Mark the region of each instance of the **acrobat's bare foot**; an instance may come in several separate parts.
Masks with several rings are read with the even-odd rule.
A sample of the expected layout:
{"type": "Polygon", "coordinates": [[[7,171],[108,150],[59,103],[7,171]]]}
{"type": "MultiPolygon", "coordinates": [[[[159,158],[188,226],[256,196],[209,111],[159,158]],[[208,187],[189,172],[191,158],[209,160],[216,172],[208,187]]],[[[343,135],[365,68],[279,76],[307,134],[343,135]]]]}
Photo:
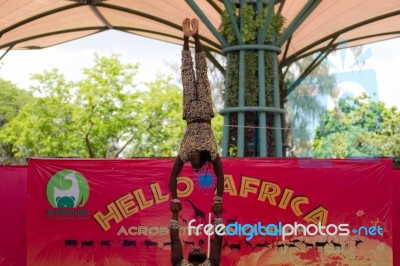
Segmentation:
{"type": "Polygon", "coordinates": [[[184,34],[185,37],[190,37],[191,35],[190,24],[190,20],[191,19],[187,18],[183,20],[182,25],[182,30],[184,34]]]}
{"type": "Polygon", "coordinates": [[[199,26],[199,21],[196,19],[192,19],[191,23],[192,29],[192,36],[194,37],[198,36],[199,26]]]}

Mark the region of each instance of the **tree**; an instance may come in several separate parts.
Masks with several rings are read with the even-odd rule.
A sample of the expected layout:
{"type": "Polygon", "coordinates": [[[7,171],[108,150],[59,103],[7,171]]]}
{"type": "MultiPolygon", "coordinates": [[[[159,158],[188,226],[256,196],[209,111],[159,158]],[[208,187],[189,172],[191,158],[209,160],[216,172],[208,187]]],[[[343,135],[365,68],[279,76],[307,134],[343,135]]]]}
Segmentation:
{"type": "MultiPolygon", "coordinates": [[[[2,79],[0,79],[0,130],[6,124],[16,117],[19,113],[22,108],[28,103],[34,99],[32,94],[29,92],[18,88],[10,82],[2,79]]],[[[12,157],[13,155],[12,148],[11,144],[0,141],[0,156],[12,157]]]]}
{"type": "Polygon", "coordinates": [[[134,133],[137,129],[140,122],[136,118],[141,111],[138,107],[138,94],[133,92],[135,85],[133,85],[134,78],[137,73],[138,66],[130,64],[125,65],[120,62],[118,56],[113,55],[109,58],[101,57],[95,55],[95,66],[91,68],[83,70],[85,78],[76,84],[77,89],[76,94],[76,103],[80,108],[75,111],[75,123],[79,125],[78,132],[80,141],[86,148],[87,156],[91,158],[113,158],[118,157],[131,142],[134,138],[134,133]]]}
{"type": "MultiPolygon", "coordinates": [[[[2,128],[0,132],[0,141],[13,146],[13,152],[16,156],[27,157],[34,156],[100,158],[133,157],[156,157],[175,156],[178,152],[180,141],[183,135],[185,123],[182,119],[182,96],[181,89],[172,83],[171,77],[158,76],[155,81],[145,83],[143,88],[139,89],[133,84],[134,78],[137,73],[137,65],[122,64],[115,54],[108,58],[95,55],[95,66],[83,70],[84,78],[76,82],[67,81],[56,69],[39,74],[33,76],[40,84],[32,89],[41,96],[24,107],[19,114],[2,128]]],[[[222,118],[218,115],[213,124],[217,141],[220,142],[222,137],[222,118]]]]}
{"type": "Polygon", "coordinates": [[[133,133],[134,137],[129,150],[127,153],[129,157],[152,157],[156,156],[161,157],[170,157],[176,155],[179,148],[179,141],[182,137],[184,132],[184,122],[182,119],[182,96],[181,89],[172,83],[172,77],[163,78],[159,76],[155,81],[144,83],[148,89],[138,92],[139,110],[141,111],[137,113],[136,118],[140,123],[133,133]]]}
{"type": "Polygon", "coordinates": [[[137,72],[137,65],[125,65],[120,63],[117,56],[113,54],[110,58],[100,57],[95,55],[95,65],[91,68],[83,70],[84,79],[77,82],[67,82],[63,75],[54,70],[34,75],[34,79],[38,81],[40,85],[32,89],[41,96],[34,102],[25,106],[17,117],[7,124],[0,133],[0,140],[13,144],[13,152],[18,156],[60,156],[64,157],[73,156],[96,158],[103,157],[117,157],[132,140],[131,133],[135,130],[138,122],[134,119],[138,110],[135,105],[137,96],[132,92],[132,81],[137,72]]]}
{"type": "MultiPolygon", "coordinates": [[[[336,86],[335,74],[331,74],[330,67],[333,64],[327,60],[323,60],[315,69],[304,78],[300,85],[295,88],[293,92],[288,95],[286,105],[288,112],[286,118],[285,134],[289,145],[289,155],[296,156],[312,156],[313,136],[316,126],[322,122],[322,118],[327,110],[328,100],[337,105],[340,92],[340,88],[336,86]]],[[[305,72],[307,67],[311,65],[317,54],[315,54],[301,59],[297,61],[288,69],[286,82],[288,87],[292,84],[296,77],[300,76],[301,73],[305,72]]],[[[367,52],[363,50],[363,46],[359,46],[348,48],[344,47],[340,52],[342,60],[350,53],[350,59],[353,59],[356,63],[351,66],[361,68],[365,63],[367,52]]],[[[340,51],[338,50],[329,52],[334,55],[340,51]]]]}
{"type": "MultiPolygon", "coordinates": [[[[333,95],[336,82],[334,76],[329,73],[329,65],[323,61],[308,75],[304,79],[287,97],[286,106],[287,112],[286,116],[285,137],[290,147],[290,151],[288,155],[297,156],[309,156],[309,152],[312,148],[312,131],[317,124],[321,123],[323,116],[327,110],[328,100],[328,95],[336,99],[337,95],[333,95]]],[[[299,60],[290,69],[287,74],[286,84],[288,88],[300,74],[304,72],[307,67],[311,64],[314,59],[315,55],[312,55],[299,60]]]]}
{"type": "Polygon", "coordinates": [[[328,158],[347,158],[357,156],[373,156],[386,157],[395,156],[400,154],[400,112],[398,112],[396,107],[387,108],[383,102],[371,102],[369,96],[365,94],[355,97],[346,97],[339,102],[339,107],[335,110],[331,110],[324,116],[322,125],[316,129],[316,136],[313,144],[315,157],[328,158]]]}

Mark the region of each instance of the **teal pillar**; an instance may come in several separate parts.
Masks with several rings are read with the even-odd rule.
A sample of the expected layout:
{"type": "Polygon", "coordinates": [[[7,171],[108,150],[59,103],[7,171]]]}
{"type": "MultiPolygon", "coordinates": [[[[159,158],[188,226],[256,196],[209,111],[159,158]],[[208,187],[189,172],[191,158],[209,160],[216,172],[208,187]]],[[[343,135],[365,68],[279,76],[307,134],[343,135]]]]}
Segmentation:
{"type": "MultiPolygon", "coordinates": [[[[239,82],[238,105],[240,107],[245,107],[245,51],[240,49],[239,54],[239,82]]],[[[237,157],[244,157],[245,136],[244,132],[245,132],[245,112],[238,112],[238,122],[237,145],[237,157]]],[[[244,29],[243,28],[244,22],[244,15],[241,11],[240,16],[240,30],[244,29]]],[[[246,0],[241,0],[240,6],[241,10],[242,10],[245,4],[246,0]]],[[[239,44],[242,44],[241,35],[238,35],[239,44]]]]}
{"type": "MultiPolygon", "coordinates": [[[[274,114],[274,128],[275,150],[275,157],[282,157],[283,155],[282,139],[281,114],[280,114],[276,112],[274,114]]],[[[279,82],[279,78],[278,61],[277,54],[274,54],[273,59],[273,78],[274,76],[273,85],[273,97],[274,107],[279,109],[280,107],[280,103],[279,82]]]]}
{"type": "MultiPolygon", "coordinates": [[[[274,66],[274,75],[273,79],[274,97],[273,106],[266,107],[265,55],[265,51],[272,52],[277,60],[277,55],[281,52],[281,48],[276,45],[265,45],[265,38],[273,15],[275,0],[268,1],[269,9],[263,27],[258,30],[257,39],[257,44],[243,44],[241,36],[241,30],[243,29],[244,21],[243,11],[240,14],[239,26],[236,21],[232,4],[230,0],[223,0],[237,39],[238,45],[224,47],[223,52],[227,55],[228,59],[227,67],[231,66],[230,55],[231,52],[238,52],[239,56],[238,77],[238,106],[228,106],[227,102],[228,96],[228,85],[231,78],[226,76],[225,91],[226,100],[224,108],[221,112],[224,116],[223,156],[227,156],[229,148],[229,130],[228,126],[237,126],[237,157],[243,157],[245,153],[245,130],[246,126],[245,115],[246,112],[257,112],[258,120],[257,130],[258,134],[257,152],[257,156],[264,157],[268,156],[267,135],[267,112],[274,112],[274,128],[281,124],[281,118],[284,111],[279,105],[279,84],[278,65],[274,66]],[[246,64],[245,60],[246,50],[255,50],[258,54],[258,106],[246,106],[245,91],[246,91],[245,76],[246,64]],[[230,117],[230,113],[237,113],[237,125],[229,125],[230,117]],[[278,96],[278,101],[274,100],[278,96]]],[[[275,144],[282,146],[282,133],[277,131],[281,129],[281,125],[274,132],[274,137],[280,138],[280,142],[275,140],[275,144]]],[[[258,15],[263,14],[264,1],[258,0],[256,6],[258,15]]],[[[282,147],[275,148],[275,154],[282,157],[282,147]]],[[[248,0],[240,0],[241,11],[248,0]]]]}
{"type": "MultiPolygon", "coordinates": [[[[258,75],[259,95],[258,99],[259,107],[266,107],[265,95],[266,88],[265,79],[265,53],[263,49],[258,49],[258,75]]],[[[266,157],[268,152],[267,142],[266,135],[266,128],[267,124],[265,112],[258,112],[259,126],[259,138],[258,142],[259,156],[262,157],[266,157]]],[[[267,16],[264,22],[263,28],[259,28],[258,30],[257,43],[263,46],[266,35],[270,21],[272,17],[274,5],[275,0],[269,0],[269,7],[267,16]]],[[[262,1],[257,1],[257,13],[259,17],[263,12],[263,5],[262,1]]]]}
{"type": "MultiPolygon", "coordinates": [[[[230,130],[229,126],[230,122],[229,123],[230,117],[230,112],[225,112],[227,113],[223,114],[224,118],[223,132],[222,149],[222,156],[224,157],[228,157],[229,153],[229,130],[230,130]]],[[[226,72],[225,79],[225,86],[224,103],[224,107],[225,109],[229,107],[228,103],[229,91],[229,85],[228,87],[229,81],[229,74],[230,73],[226,72]]],[[[227,56],[227,65],[231,65],[231,58],[229,54],[227,56]]]]}

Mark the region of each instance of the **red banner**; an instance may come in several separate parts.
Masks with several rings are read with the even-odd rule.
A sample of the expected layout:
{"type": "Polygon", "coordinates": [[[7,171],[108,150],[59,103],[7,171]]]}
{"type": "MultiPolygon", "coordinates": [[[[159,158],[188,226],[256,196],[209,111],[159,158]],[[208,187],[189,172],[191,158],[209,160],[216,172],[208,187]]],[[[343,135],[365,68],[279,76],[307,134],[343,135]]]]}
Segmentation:
{"type": "MultiPolygon", "coordinates": [[[[393,169],[393,184],[392,186],[394,191],[393,192],[393,220],[392,224],[395,225],[399,225],[400,223],[400,195],[399,191],[400,185],[400,169],[393,169]]],[[[394,264],[392,265],[400,265],[400,243],[397,241],[393,241],[394,260],[394,264]]],[[[400,239],[400,230],[397,226],[393,226],[393,239],[395,240],[400,239]]]]}
{"type": "MultiPolygon", "coordinates": [[[[237,234],[233,236],[224,236],[221,265],[392,265],[392,172],[390,160],[323,160],[279,159],[223,159],[225,177],[224,208],[223,216],[225,224],[236,224],[237,234]],[[264,236],[255,226],[268,226],[274,229],[264,236]],[[290,233],[290,225],[304,230],[290,233]],[[247,230],[239,231],[240,225],[247,230]]],[[[29,161],[28,204],[28,265],[170,265],[169,221],[171,216],[169,209],[170,198],[168,188],[169,174],[173,163],[173,159],[101,160],[55,160],[33,159],[29,161]]],[[[216,180],[208,166],[199,173],[195,173],[186,164],[179,178],[178,190],[184,207],[179,217],[182,244],[185,258],[193,246],[200,246],[207,250],[207,235],[188,235],[187,224],[195,218],[193,225],[207,224],[216,180]]]]}
{"type": "Polygon", "coordinates": [[[26,229],[27,209],[26,205],[27,201],[27,167],[18,167],[0,166],[0,211],[1,215],[0,222],[0,234],[1,238],[0,245],[0,265],[26,265],[26,229]]]}

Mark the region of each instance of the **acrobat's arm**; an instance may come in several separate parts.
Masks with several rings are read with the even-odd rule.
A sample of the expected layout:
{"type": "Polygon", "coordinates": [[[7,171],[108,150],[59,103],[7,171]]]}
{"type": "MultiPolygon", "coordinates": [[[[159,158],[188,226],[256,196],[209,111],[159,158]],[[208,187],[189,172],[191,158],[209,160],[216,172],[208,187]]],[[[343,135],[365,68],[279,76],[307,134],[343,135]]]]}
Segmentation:
{"type": "Polygon", "coordinates": [[[216,184],[217,193],[216,195],[221,197],[223,193],[224,187],[224,177],[221,159],[218,154],[214,160],[213,159],[213,164],[214,172],[217,178],[217,186],[216,184]]]}
{"type": "MultiPolygon", "coordinates": [[[[216,266],[220,265],[221,254],[222,248],[222,236],[215,233],[215,236],[210,248],[210,257],[209,259],[211,263],[211,265],[216,266]]],[[[215,226],[219,225],[217,224],[222,224],[221,211],[220,213],[218,209],[218,212],[214,212],[215,214],[215,226]]],[[[213,208],[213,212],[214,211],[217,209],[213,208]]]]}
{"type": "Polygon", "coordinates": [[[172,199],[177,199],[177,178],[182,169],[184,164],[180,157],[178,156],[177,156],[170,174],[170,180],[169,185],[170,191],[172,195],[172,199]]]}
{"type": "Polygon", "coordinates": [[[172,217],[170,223],[170,229],[171,251],[171,259],[172,265],[179,265],[183,259],[183,255],[182,244],[180,240],[179,233],[179,229],[178,214],[181,209],[181,205],[174,202],[171,202],[170,208],[172,213],[172,217]]]}

